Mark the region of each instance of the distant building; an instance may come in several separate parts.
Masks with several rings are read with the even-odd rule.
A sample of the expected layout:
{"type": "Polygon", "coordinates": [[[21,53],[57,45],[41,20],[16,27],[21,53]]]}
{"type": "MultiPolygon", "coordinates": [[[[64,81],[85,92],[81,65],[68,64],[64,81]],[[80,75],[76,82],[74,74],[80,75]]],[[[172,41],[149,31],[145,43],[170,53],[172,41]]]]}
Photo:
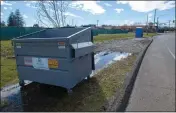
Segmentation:
{"type": "Polygon", "coordinates": [[[82,25],[82,27],[90,27],[95,28],[97,26],[94,24],[89,24],[87,25],[82,25]]]}

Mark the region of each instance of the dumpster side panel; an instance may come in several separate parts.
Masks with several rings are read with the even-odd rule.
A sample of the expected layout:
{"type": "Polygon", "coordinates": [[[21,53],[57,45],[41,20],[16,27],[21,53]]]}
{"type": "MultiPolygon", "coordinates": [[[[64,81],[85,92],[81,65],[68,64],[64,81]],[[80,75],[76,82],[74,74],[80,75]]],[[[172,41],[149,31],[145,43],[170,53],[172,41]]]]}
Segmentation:
{"type": "Polygon", "coordinates": [[[92,59],[91,54],[89,54],[83,57],[77,58],[75,58],[72,62],[72,64],[70,69],[71,69],[70,71],[71,75],[69,75],[74,77],[74,78],[73,80],[75,85],[74,86],[78,83],[84,79],[92,73],[92,59]]]}

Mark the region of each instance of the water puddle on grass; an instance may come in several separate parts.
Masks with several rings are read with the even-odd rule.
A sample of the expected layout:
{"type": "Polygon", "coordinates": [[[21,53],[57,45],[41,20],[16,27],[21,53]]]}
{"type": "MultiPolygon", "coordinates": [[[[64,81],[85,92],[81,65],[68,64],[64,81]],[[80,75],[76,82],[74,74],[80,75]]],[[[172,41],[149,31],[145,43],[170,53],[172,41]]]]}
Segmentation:
{"type": "Polygon", "coordinates": [[[120,60],[124,58],[127,58],[130,54],[131,56],[131,53],[121,52],[104,51],[99,53],[98,53],[94,56],[95,60],[95,69],[92,73],[91,76],[95,75],[95,74],[104,68],[109,66],[111,64],[115,62],[116,61],[120,60]]]}
{"type": "MultiPolygon", "coordinates": [[[[32,106],[28,105],[31,101],[33,106],[38,106],[33,104],[36,102],[40,101],[42,101],[38,103],[45,103],[45,102],[49,104],[50,102],[47,101],[47,96],[43,94],[43,91],[41,94],[41,90],[42,90],[40,86],[41,84],[28,81],[25,81],[26,85],[22,88],[17,84],[5,87],[2,89],[1,90],[1,108],[3,108],[3,111],[30,111],[32,106]]],[[[94,58],[95,60],[95,69],[90,76],[92,76],[96,74],[99,71],[108,66],[114,62],[122,59],[127,57],[132,54],[130,53],[120,52],[105,51],[95,54],[94,58]]],[[[48,93],[52,93],[51,91],[47,91],[48,93]]],[[[62,93],[58,93],[56,94],[60,94],[62,93]]],[[[53,98],[52,96],[49,98],[53,98]]],[[[53,90],[55,91],[57,90],[53,90]]],[[[53,92],[55,93],[57,92],[53,92]]],[[[63,93],[63,90],[62,91],[63,93]]]]}

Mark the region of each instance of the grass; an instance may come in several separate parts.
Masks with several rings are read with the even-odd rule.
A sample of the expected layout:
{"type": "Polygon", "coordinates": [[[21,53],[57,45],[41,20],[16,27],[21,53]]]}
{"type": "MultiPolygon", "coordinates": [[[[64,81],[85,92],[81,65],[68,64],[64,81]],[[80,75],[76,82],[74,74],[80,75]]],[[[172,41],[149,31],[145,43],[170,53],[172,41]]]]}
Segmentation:
{"type": "Polygon", "coordinates": [[[0,106],[1,108],[7,106],[8,105],[8,101],[6,100],[1,100],[0,106]]]}
{"type": "Polygon", "coordinates": [[[13,48],[11,44],[11,41],[1,41],[1,85],[0,87],[6,86],[6,85],[18,82],[18,80],[16,68],[16,62],[14,58],[8,58],[9,56],[13,56],[13,48]]]}
{"type": "MultiPolygon", "coordinates": [[[[99,42],[110,40],[116,40],[121,39],[134,38],[135,37],[135,33],[129,32],[131,33],[123,34],[100,34],[96,36],[94,36],[94,40],[96,42],[94,43],[99,42]]],[[[148,33],[148,36],[147,33],[144,33],[143,37],[147,37],[145,38],[150,37],[157,35],[156,33],[148,33]]]]}
{"type": "Polygon", "coordinates": [[[12,56],[14,55],[13,46],[12,48],[11,41],[9,40],[5,41],[1,41],[1,57],[5,57],[12,56]]]}

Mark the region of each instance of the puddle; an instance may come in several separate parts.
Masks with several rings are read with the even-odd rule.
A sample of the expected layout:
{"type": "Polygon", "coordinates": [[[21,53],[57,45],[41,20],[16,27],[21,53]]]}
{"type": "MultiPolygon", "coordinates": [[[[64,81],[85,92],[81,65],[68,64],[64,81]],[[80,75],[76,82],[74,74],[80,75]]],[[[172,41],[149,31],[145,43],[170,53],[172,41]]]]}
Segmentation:
{"type": "MultiPolygon", "coordinates": [[[[5,87],[1,90],[1,102],[3,101],[7,101],[7,106],[6,104],[3,108],[3,111],[30,111],[30,107],[28,104],[27,108],[25,107],[27,102],[27,105],[32,98],[32,100],[33,104],[31,105],[35,106],[34,103],[40,101],[42,101],[38,103],[40,103],[45,102],[46,94],[45,96],[41,95],[41,91],[40,93],[41,88],[40,88],[38,83],[31,82],[29,81],[25,81],[26,84],[29,84],[24,86],[25,87],[27,87],[25,91],[25,88],[22,89],[18,84],[13,85],[5,87]],[[29,94],[30,94],[30,96],[26,96],[29,94]]],[[[132,54],[131,53],[119,52],[104,51],[99,53],[94,56],[95,60],[95,69],[92,73],[91,76],[95,75],[96,73],[114,62],[122,59],[127,57],[132,54]]],[[[51,91],[46,91],[49,93],[51,93],[51,91]]],[[[55,89],[53,93],[55,93],[56,90],[55,89]]],[[[56,93],[59,94],[61,93],[56,93]]],[[[47,103],[49,103],[48,101],[47,103]]],[[[40,107],[40,104],[39,105],[40,107]]]]}
{"type": "Polygon", "coordinates": [[[91,76],[95,75],[97,72],[108,66],[116,61],[121,60],[123,58],[127,58],[130,54],[131,56],[131,53],[121,52],[104,51],[102,52],[101,52],[97,54],[94,56],[95,60],[95,69],[92,73],[91,76]]]}

